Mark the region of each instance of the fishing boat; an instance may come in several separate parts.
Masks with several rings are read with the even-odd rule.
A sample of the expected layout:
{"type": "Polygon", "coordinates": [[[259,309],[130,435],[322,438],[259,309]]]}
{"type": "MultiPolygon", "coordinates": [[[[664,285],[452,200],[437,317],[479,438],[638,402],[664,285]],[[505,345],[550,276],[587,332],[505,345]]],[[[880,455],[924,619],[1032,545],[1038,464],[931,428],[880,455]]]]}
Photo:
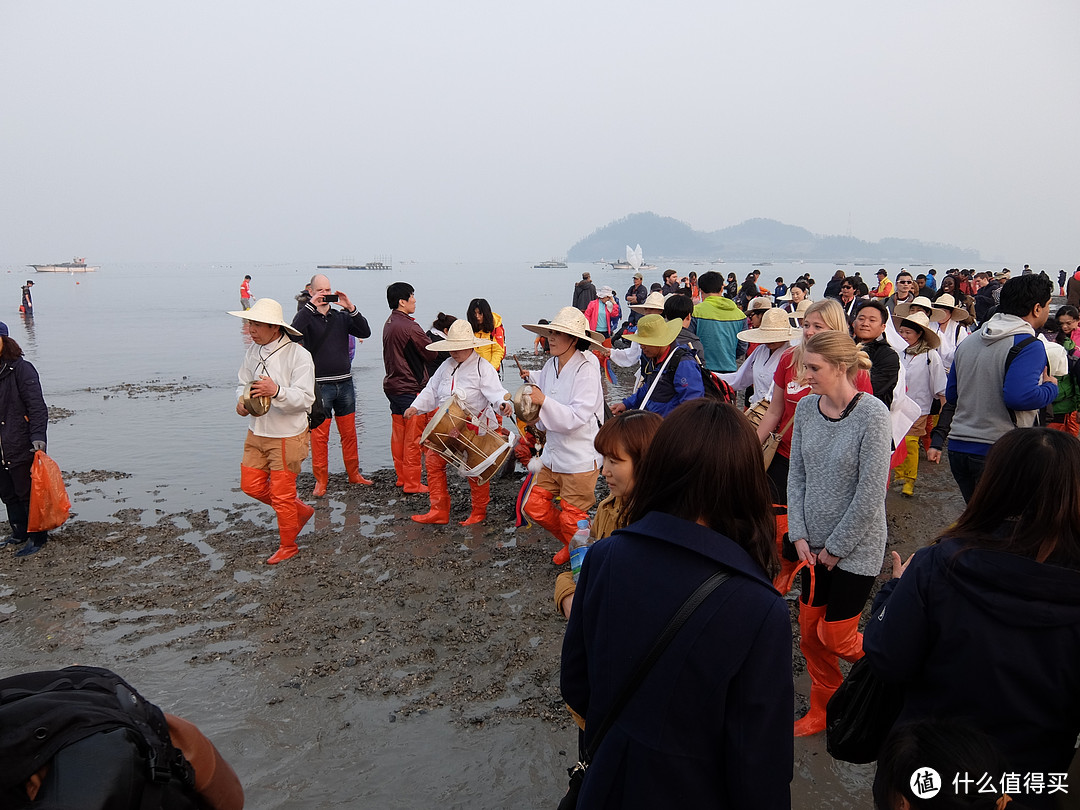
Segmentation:
{"type": "Polygon", "coordinates": [[[642,249],[639,243],[635,248],[626,247],[626,259],[609,263],[614,270],[622,270],[633,269],[637,271],[646,270],[653,270],[657,269],[655,265],[644,263],[642,249]]]}
{"type": "Polygon", "coordinates": [[[92,272],[97,271],[100,267],[87,265],[85,257],[82,258],[76,257],[69,262],[54,264],[38,265],[32,264],[27,266],[34,268],[36,272],[64,272],[68,273],[83,272],[92,272]]]}
{"type": "Polygon", "coordinates": [[[541,262],[533,266],[534,269],[565,269],[569,266],[565,262],[555,259],[541,262]]]}

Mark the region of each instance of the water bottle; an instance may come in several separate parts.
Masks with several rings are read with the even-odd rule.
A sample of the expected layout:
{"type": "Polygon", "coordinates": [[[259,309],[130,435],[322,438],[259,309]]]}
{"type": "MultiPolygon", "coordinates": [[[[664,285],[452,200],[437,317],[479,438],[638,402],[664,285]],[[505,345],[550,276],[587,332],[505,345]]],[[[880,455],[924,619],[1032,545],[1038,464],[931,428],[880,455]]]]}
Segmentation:
{"type": "Polygon", "coordinates": [[[595,539],[591,536],[589,520],[578,520],[578,527],[571,539],[569,544],[571,571],[574,582],[578,581],[583,560],[588,549],[595,539]]]}

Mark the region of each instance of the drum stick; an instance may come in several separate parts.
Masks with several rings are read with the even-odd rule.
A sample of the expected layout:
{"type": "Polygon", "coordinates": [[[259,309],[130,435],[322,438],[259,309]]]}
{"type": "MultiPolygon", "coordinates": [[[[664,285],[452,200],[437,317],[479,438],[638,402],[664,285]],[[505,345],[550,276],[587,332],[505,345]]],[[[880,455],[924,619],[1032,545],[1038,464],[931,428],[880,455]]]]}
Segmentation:
{"type": "Polygon", "coordinates": [[[516,354],[516,353],[512,356],[519,371],[519,375],[524,375],[525,373],[520,363],[516,354]]]}

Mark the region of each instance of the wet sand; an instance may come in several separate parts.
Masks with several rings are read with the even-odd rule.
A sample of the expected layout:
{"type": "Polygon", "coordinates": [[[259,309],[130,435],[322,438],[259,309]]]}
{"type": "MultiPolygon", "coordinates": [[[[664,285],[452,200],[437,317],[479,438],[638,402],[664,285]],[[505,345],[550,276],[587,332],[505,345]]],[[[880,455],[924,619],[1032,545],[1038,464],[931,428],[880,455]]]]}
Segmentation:
{"type": "MultiPolygon", "coordinates": [[[[552,604],[555,541],[539,528],[514,530],[512,512],[522,473],[494,481],[488,521],[479,526],[461,527],[470,505],[465,479],[451,475],[452,522],[446,527],[419,526],[407,518],[428,508],[426,495],[400,496],[389,471],[377,471],[372,488],[348,484],[343,474],[332,474],[327,498],[316,501],[317,513],[300,537],[301,555],[276,567],[263,564],[277,546],[271,510],[234,489],[209,510],[169,512],[167,502],[147,510],[118,503],[110,521],[70,520],[40,554],[18,561],[8,549],[0,553],[0,637],[6,650],[4,673],[82,663],[113,667],[159,705],[192,719],[213,738],[244,781],[250,807],[380,806],[552,807],[565,789],[565,769],[576,757],[576,732],[558,693],[559,652],[565,623],[552,604]]],[[[923,462],[915,499],[889,492],[890,545],[906,556],[956,518],[963,506],[947,468],[923,462]]],[[[793,807],[868,808],[872,767],[838,764],[827,755],[822,736],[797,741],[793,807]]],[[[109,488],[127,473],[94,469],[65,475],[74,485],[109,488]]],[[[805,712],[808,686],[792,622],[797,695],[795,717],[805,712]]],[[[313,479],[306,473],[299,478],[301,497],[309,496],[313,479]]]]}

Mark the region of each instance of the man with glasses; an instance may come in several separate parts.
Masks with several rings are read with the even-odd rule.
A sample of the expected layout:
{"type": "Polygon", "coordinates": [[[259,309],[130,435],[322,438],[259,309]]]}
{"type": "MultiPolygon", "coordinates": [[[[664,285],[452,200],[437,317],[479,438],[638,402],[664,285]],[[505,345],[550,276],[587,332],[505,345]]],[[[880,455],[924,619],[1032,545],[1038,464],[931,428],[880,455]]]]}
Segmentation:
{"type": "Polygon", "coordinates": [[[896,279],[894,293],[885,300],[885,304],[891,316],[895,313],[895,308],[898,303],[911,303],[915,297],[915,282],[913,277],[907,270],[901,270],[896,279]]]}
{"type": "Polygon", "coordinates": [[[843,308],[848,325],[851,326],[853,322],[858,309],[858,304],[856,296],[855,283],[852,279],[845,279],[840,288],[839,295],[839,300],[843,308]]]}

